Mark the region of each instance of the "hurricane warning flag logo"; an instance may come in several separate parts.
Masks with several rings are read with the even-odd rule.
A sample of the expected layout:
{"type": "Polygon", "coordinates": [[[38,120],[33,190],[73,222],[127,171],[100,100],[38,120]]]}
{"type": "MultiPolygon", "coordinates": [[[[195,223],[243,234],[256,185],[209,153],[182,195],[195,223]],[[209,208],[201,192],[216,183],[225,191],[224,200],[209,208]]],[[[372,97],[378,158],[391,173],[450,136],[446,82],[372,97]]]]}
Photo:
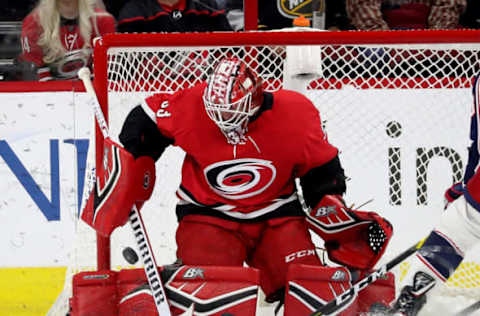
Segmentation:
{"type": "Polygon", "coordinates": [[[268,188],[274,180],[276,175],[276,170],[271,161],[256,159],[236,159],[238,160],[224,161],[215,163],[205,168],[204,173],[207,182],[212,189],[218,194],[228,199],[241,199],[250,197],[259,194],[268,188]]]}

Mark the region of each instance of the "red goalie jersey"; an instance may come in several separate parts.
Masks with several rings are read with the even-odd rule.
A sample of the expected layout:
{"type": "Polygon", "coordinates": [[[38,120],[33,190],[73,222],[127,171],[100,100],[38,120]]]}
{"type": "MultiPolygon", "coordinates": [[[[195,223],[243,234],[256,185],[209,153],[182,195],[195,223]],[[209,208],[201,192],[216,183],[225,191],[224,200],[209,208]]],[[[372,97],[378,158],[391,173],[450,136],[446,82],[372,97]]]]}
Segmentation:
{"type": "Polygon", "coordinates": [[[326,136],[322,130],[319,113],[310,101],[302,95],[293,91],[283,90],[270,94],[266,92],[260,115],[249,122],[247,136],[243,144],[233,145],[227,143],[224,136],[207,114],[202,103],[202,95],[206,86],[202,84],[174,95],[158,94],[146,99],[141,108],[155,121],[161,134],[172,140],[174,145],[179,146],[187,153],[183,166],[181,185],[177,192],[180,201],[177,211],[178,217],[197,212],[237,220],[263,219],[272,217],[296,215],[305,216],[299,206],[295,188],[294,178],[302,176],[312,168],[323,165],[337,156],[337,149],[329,143],[326,136]]]}
{"type": "MultiPolygon", "coordinates": [[[[295,179],[299,179],[305,203],[313,209],[331,206],[321,202],[326,194],[341,195],[346,191],[345,177],[336,148],[330,144],[323,130],[319,112],[303,94],[288,90],[281,90],[271,93],[263,91],[261,79],[241,61],[235,58],[225,58],[217,64],[205,83],[173,94],[157,94],[147,98],[129,113],[123,125],[119,138],[125,149],[135,157],[149,156],[157,160],[169,144],[181,147],[186,153],[182,168],[182,180],[177,192],[179,199],[176,210],[179,223],[176,233],[177,256],[186,265],[242,266],[246,264],[261,271],[260,284],[269,302],[281,299],[283,289],[287,284],[289,268],[298,264],[320,267],[321,263],[316,253],[302,206],[298,198],[295,179]]],[[[375,217],[362,221],[364,229],[346,231],[351,221],[342,226],[342,237],[328,231],[324,234],[330,244],[337,243],[343,251],[333,258],[339,263],[351,264],[358,252],[352,253],[346,250],[368,248],[367,228],[376,223],[375,217]],[[356,239],[365,247],[356,246],[356,239]]],[[[306,292],[314,293],[320,303],[332,299],[329,283],[330,270],[325,275],[327,283],[318,282],[312,287],[307,286],[306,292]]],[[[371,251],[360,256],[365,256],[366,268],[371,268],[380,252],[371,251]]],[[[306,315],[307,312],[298,314],[294,303],[289,315],[306,315]]],[[[348,288],[349,280],[343,279],[340,288],[348,288]]],[[[321,217],[320,211],[313,216],[321,217]]]]}

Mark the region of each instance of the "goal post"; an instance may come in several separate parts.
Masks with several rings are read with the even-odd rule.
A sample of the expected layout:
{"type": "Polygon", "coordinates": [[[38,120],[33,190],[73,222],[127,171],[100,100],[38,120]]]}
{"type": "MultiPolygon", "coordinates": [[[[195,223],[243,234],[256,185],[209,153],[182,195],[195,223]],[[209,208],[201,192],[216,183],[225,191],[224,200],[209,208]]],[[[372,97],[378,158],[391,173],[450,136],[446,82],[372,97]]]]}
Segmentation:
{"type": "MultiPolygon", "coordinates": [[[[314,55],[315,76],[309,77],[303,91],[317,107],[330,142],[339,148],[341,160],[348,178],[346,201],[358,205],[373,198],[363,209],[377,212],[391,221],[394,227],[394,236],[385,256],[391,258],[427,234],[443,211],[443,191],[454,182],[461,179],[466,164],[469,141],[469,120],[472,103],[471,88],[473,76],[480,71],[480,31],[470,30],[435,31],[318,32],[286,30],[269,32],[136,34],[108,34],[97,41],[94,50],[94,85],[112,135],[118,135],[125,115],[146,96],[158,92],[173,92],[199,84],[221,57],[238,56],[263,78],[266,91],[274,91],[284,87],[289,71],[288,52],[302,52],[302,46],[314,55]]],[[[175,258],[175,191],[180,181],[180,170],[184,152],[177,148],[169,148],[157,163],[157,183],[152,199],[145,204],[142,213],[159,264],[172,263],[175,258]]],[[[72,257],[75,265],[68,270],[73,272],[85,269],[116,269],[127,265],[120,254],[123,247],[134,245],[128,230],[121,228],[114,232],[111,241],[100,239],[97,244],[93,231],[79,223],[79,233],[72,257]]],[[[480,256],[468,259],[442,293],[455,293],[470,300],[480,299],[480,256]]],[[[409,266],[403,265],[396,275],[400,278],[409,266]]],[[[101,136],[97,140],[97,152],[101,152],[101,136]]],[[[101,157],[97,156],[97,163],[101,163],[101,157]]]]}

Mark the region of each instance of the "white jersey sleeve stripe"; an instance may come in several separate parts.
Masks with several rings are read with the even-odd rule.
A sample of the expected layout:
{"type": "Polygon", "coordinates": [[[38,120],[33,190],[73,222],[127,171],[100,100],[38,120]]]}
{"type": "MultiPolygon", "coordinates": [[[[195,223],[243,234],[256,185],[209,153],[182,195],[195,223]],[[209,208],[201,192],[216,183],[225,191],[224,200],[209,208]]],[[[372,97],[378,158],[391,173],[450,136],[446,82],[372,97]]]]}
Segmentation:
{"type": "Polygon", "coordinates": [[[208,207],[211,209],[219,211],[228,216],[233,218],[246,220],[249,219],[253,219],[274,211],[285,204],[289,203],[298,199],[297,194],[295,193],[288,197],[284,199],[278,199],[272,200],[272,204],[266,207],[248,213],[244,213],[236,211],[231,211],[237,208],[236,206],[232,205],[225,204],[220,206],[210,207],[206,205],[202,205],[195,202],[183,192],[181,190],[177,190],[177,195],[181,200],[177,203],[180,205],[184,205],[191,204],[203,206],[208,207]]]}
{"type": "Polygon", "coordinates": [[[155,113],[146,102],[145,100],[146,99],[142,100],[141,105],[142,108],[149,118],[156,124],[156,115],[155,113]]]}

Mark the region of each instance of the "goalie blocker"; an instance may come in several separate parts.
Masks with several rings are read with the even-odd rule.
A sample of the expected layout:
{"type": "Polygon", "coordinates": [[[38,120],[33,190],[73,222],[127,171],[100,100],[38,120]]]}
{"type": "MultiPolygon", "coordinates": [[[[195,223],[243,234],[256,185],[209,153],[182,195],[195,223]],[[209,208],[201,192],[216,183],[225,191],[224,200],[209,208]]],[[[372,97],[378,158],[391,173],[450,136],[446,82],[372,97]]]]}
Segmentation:
{"type": "Polygon", "coordinates": [[[81,218],[99,233],[105,236],[109,236],[116,227],[124,225],[127,221],[134,202],[139,210],[144,202],[149,199],[152,193],[155,181],[155,164],[152,158],[148,156],[142,156],[135,159],[134,156],[107,137],[104,141],[104,156],[103,166],[97,167],[95,183],[86,186],[91,188],[82,212],[81,218]]]}

